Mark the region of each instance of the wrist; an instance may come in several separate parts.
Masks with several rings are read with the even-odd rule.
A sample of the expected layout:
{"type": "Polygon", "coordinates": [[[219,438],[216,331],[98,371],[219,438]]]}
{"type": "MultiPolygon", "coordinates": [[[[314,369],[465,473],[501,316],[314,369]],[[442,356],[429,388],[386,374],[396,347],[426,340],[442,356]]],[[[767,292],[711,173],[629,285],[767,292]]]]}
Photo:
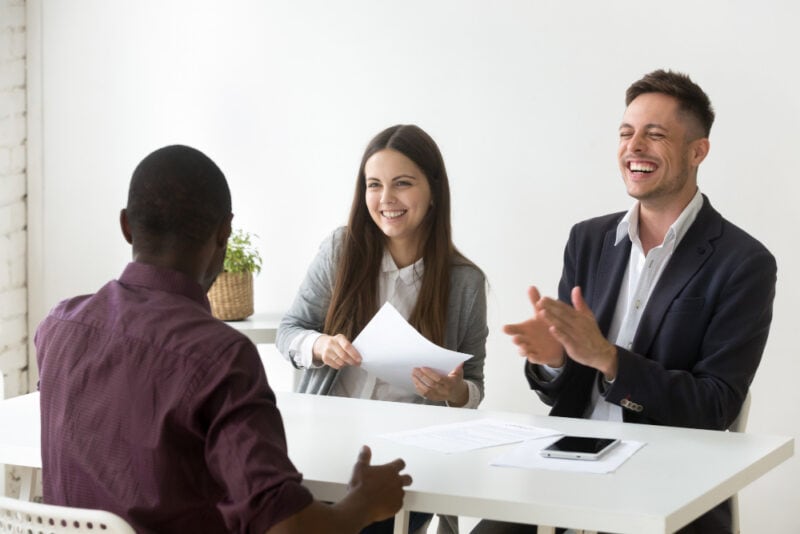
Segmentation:
{"type": "Polygon", "coordinates": [[[559,356],[559,357],[554,359],[546,364],[549,367],[553,369],[558,369],[563,368],[566,362],[566,358],[563,352],[559,356]]]}
{"type": "Polygon", "coordinates": [[[322,365],[323,361],[322,358],[322,348],[323,340],[331,336],[323,334],[317,338],[312,346],[312,360],[314,364],[318,365],[322,365]]]}
{"type": "Polygon", "coordinates": [[[451,395],[447,400],[447,404],[452,407],[462,407],[468,402],[469,398],[469,389],[467,385],[465,380],[462,379],[453,389],[453,393],[451,395]]]}
{"type": "Polygon", "coordinates": [[[367,526],[373,522],[370,516],[368,507],[364,504],[369,501],[363,497],[360,498],[351,491],[339,501],[330,507],[337,512],[339,525],[346,531],[358,531],[367,526]]]}
{"type": "Polygon", "coordinates": [[[618,357],[617,348],[615,345],[609,344],[605,352],[606,356],[602,359],[606,362],[602,369],[600,369],[606,382],[612,383],[616,378],[618,370],[618,357]]]}

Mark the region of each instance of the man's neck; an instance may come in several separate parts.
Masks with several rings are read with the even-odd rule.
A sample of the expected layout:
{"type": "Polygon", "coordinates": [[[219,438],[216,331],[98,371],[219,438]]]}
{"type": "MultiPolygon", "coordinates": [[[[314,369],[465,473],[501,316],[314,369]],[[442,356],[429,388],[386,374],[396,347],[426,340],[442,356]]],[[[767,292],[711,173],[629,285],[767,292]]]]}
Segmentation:
{"type": "Polygon", "coordinates": [[[145,252],[134,248],[133,255],[133,260],[142,263],[153,265],[157,267],[165,268],[180,272],[186,275],[197,282],[202,286],[205,281],[204,277],[206,269],[206,264],[194,254],[184,251],[180,253],[172,250],[155,254],[145,252]]]}
{"type": "Polygon", "coordinates": [[[669,229],[675,222],[686,208],[696,193],[696,187],[688,197],[665,204],[648,201],[642,201],[639,206],[638,229],[639,237],[645,256],[653,248],[662,244],[669,229]]]}

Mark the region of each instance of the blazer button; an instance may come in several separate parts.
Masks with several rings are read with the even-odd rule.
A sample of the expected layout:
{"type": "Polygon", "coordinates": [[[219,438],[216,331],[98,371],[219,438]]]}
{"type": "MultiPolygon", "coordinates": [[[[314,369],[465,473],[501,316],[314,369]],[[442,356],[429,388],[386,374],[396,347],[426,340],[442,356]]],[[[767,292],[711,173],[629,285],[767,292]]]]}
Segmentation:
{"type": "Polygon", "coordinates": [[[624,408],[628,409],[635,412],[643,412],[643,406],[630,400],[626,398],[620,399],[620,405],[624,408]]]}

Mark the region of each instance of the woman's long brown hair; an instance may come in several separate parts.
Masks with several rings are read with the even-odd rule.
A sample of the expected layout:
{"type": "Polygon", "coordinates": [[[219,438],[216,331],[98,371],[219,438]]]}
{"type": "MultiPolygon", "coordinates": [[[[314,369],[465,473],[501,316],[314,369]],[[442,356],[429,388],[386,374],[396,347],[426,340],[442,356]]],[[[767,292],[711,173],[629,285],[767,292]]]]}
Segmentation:
{"type": "Polygon", "coordinates": [[[421,224],[423,233],[420,255],[425,260],[420,293],[409,321],[421,334],[436,344],[444,345],[450,284],[450,264],[474,265],[454,247],[451,234],[449,184],[442,156],[436,144],[428,134],[416,125],[395,125],[381,132],[369,142],[361,161],[347,227],[341,247],[331,301],[325,321],[324,332],[329,335],[342,334],[352,341],[378,310],[378,280],[386,237],[370,217],[365,201],[366,189],[365,164],[372,155],[381,150],[390,149],[400,152],[416,164],[425,174],[430,186],[432,203],[421,224]]]}

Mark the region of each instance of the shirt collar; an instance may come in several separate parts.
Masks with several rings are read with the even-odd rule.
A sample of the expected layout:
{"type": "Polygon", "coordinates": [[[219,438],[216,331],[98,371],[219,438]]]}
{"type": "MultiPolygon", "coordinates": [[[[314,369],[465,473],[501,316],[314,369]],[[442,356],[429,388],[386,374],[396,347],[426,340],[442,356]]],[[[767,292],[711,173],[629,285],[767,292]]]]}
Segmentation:
{"type": "MultiPolygon", "coordinates": [[[[664,239],[665,244],[674,238],[676,246],[686,233],[702,207],[703,203],[703,198],[699,188],[693,198],[681,213],[674,223],[670,226],[664,239]]],[[[636,201],[620,221],[617,227],[615,241],[616,246],[627,236],[633,242],[637,241],[639,233],[639,201],[636,201]]]]}
{"type": "Polygon", "coordinates": [[[398,268],[387,248],[384,250],[381,267],[381,271],[384,273],[391,273],[396,272],[398,277],[407,285],[411,285],[422,278],[422,276],[424,269],[424,263],[422,258],[410,265],[402,268],[398,268]]]}
{"type": "Polygon", "coordinates": [[[119,282],[125,285],[144,287],[150,289],[172,293],[184,296],[199,303],[210,311],[210,306],[206,294],[197,282],[184,273],[171,269],[140,262],[131,262],[126,267],[119,278],[119,282]]]}

